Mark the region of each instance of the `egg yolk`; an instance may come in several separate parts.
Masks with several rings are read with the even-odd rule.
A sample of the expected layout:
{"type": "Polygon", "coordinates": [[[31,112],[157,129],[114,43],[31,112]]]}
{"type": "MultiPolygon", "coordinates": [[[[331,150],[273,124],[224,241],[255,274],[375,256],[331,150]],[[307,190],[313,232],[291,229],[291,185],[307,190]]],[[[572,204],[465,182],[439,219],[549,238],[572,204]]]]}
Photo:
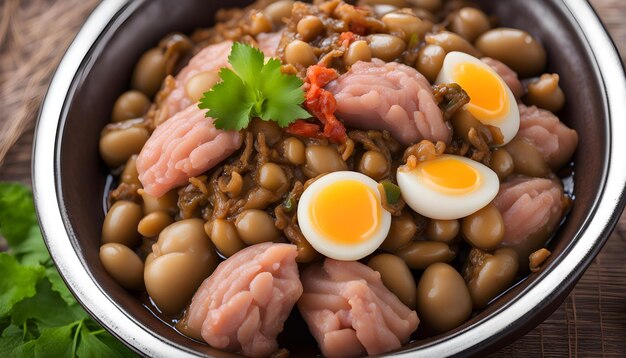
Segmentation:
{"type": "Polygon", "coordinates": [[[480,176],[477,170],[471,166],[459,160],[448,157],[443,157],[421,163],[417,168],[421,177],[428,183],[440,190],[451,191],[455,193],[466,193],[472,191],[480,185],[480,176]]]}
{"type": "Polygon", "coordinates": [[[494,120],[499,119],[505,116],[508,109],[508,98],[506,90],[501,80],[488,70],[476,64],[470,63],[463,63],[458,65],[455,69],[454,77],[456,82],[466,91],[470,98],[470,102],[467,106],[468,111],[478,119],[494,120]]]}
{"type": "Polygon", "coordinates": [[[382,209],[377,196],[368,186],[360,182],[352,180],[337,181],[324,189],[314,198],[310,207],[310,212],[313,224],[325,237],[337,243],[343,244],[360,243],[369,238],[378,227],[381,220],[382,209]]]}

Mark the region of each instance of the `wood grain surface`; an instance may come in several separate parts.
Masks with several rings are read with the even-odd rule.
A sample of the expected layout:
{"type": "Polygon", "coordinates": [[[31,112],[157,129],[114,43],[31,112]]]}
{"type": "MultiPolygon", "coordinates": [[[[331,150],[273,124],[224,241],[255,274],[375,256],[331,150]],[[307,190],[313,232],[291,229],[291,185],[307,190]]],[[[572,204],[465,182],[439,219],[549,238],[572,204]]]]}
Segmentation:
{"type": "MultiPolygon", "coordinates": [[[[80,25],[98,1],[94,0],[0,0],[0,124],[0,158],[7,154],[0,166],[0,180],[18,181],[30,184],[30,159],[34,121],[51,74],[80,25]]],[[[495,354],[496,357],[578,357],[598,357],[603,356],[626,357],[626,216],[622,215],[621,221],[601,252],[564,303],[546,320],[535,329],[495,354]]],[[[624,59],[626,54],[626,0],[590,0],[592,4],[604,22],[619,48],[624,59]]]]}

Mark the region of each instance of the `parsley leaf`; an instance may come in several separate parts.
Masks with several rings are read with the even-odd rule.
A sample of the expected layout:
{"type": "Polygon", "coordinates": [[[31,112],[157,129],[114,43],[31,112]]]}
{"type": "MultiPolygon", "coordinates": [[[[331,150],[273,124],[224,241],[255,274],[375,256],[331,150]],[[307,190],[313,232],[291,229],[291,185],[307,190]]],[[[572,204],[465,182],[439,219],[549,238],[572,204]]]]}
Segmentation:
{"type": "Polygon", "coordinates": [[[27,298],[34,296],[36,292],[36,284],[43,275],[43,268],[37,267],[21,266],[15,258],[3,252],[0,256],[0,277],[3,277],[0,281],[0,317],[7,315],[13,308],[15,304],[27,298]]]}
{"type": "Polygon", "coordinates": [[[266,121],[276,121],[281,127],[285,127],[299,119],[310,118],[310,114],[301,106],[304,100],[303,82],[296,76],[281,73],[281,62],[276,59],[269,59],[266,64],[263,52],[248,45],[234,42],[229,59],[232,69],[222,68],[219,74],[222,81],[202,96],[198,108],[207,109],[206,117],[213,117],[216,128],[227,130],[240,130],[247,127],[252,118],[258,117],[266,121]]]}

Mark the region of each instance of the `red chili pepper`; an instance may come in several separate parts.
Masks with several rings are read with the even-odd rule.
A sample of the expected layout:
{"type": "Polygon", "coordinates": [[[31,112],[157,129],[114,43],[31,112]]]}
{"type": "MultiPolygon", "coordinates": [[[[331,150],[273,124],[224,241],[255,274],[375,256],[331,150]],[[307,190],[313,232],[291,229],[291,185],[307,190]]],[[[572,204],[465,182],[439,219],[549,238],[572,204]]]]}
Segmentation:
{"type": "Polygon", "coordinates": [[[357,40],[357,36],[352,32],[343,32],[339,37],[339,45],[346,48],[352,43],[356,41],[357,40]]]}
{"type": "Polygon", "coordinates": [[[323,134],[331,141],[337,143],[343,143],[347,140],[345,127],[336,117],[334,113],[336,109],[336,101],[332,93],[322,88],[339,76],[336,70],[317,65],[312,65],[307,70],[306,78],[309,85],[306,95],[306,106],[309,111],[324,124],[323,134]]]}
{"type": "Polygon", "coordinates": [[[319,125],[307,122],[304,120],[300,119],[295,122],[289,125],[287,132],[291,134],[306,137],[316,137],[321,134],[319,125]]]}

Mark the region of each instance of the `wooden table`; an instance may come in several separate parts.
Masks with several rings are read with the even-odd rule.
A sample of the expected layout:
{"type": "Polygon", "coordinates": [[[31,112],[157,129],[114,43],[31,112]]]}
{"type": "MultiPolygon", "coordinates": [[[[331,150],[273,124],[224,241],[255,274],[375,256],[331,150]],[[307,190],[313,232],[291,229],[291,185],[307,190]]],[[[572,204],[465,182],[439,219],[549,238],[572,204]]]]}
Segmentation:
{"type": "MultiPolygon", "coordinates": [[[[9,151],[0,171],[0,180],[12,180],[30,183],[30,159],[32,139],[32,124],[50,76],[68,44],[84,19],[96,4],[98,0],[33,0],[26,2],[15,0],[2,0],[0,4],[1,19],[0,24],[0,157],[3,143],[12,142],[11,137],[20,130],[20,126],[26,126],[26,132],[9,151]]],[[[626,216],[622,215],[620,222],[604,248],[573,291],[557,311],[539,326],[495,355],[499,357],[524,356],[544,356],[548,357],[579,356],[584,357],[607,356],[626,357],[626,216]]],[[[618,46],[624,58],[626,54],[626,0],[591,0],[618,46]]]]}

